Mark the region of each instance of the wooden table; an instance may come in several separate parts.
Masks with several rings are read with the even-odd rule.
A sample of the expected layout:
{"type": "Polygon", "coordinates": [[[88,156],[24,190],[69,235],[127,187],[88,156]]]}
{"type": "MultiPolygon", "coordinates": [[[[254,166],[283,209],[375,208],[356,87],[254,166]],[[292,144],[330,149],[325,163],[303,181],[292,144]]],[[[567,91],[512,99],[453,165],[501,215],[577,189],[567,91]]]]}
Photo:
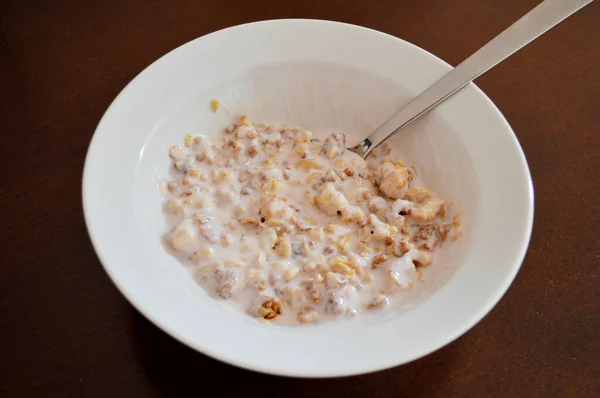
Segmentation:
{"type": "Polygon", "coordinates": [[[412,42],[455,65],[533,7],[538,0],[463,0],[191,1],[28,1],[5,0],[0,3],[0,227],[0,397],[151,397],[202,396],[203,388],[223,376],[231,380],[217,383],[223,393],[259,392],[267,397],[600,397],[600,168],[600,3],[593,3],[476,82],[491,97],[512,125],[526,153],[533,176],[536,196],[535,224],[529,253],[514,284],[494,310],[467,334],[441,350],[405,366],[364,376],[330,380],[285,379],[252,373],[214,361],[179,344],[136,313],[108,279],[91,246],[83,220],[80,183],[86,151],[96,125],[113,98],[142,69],[168,51],[196,37],[229,26],[261,19],[296,17],[338,20],[371,27],[412,42]]]}

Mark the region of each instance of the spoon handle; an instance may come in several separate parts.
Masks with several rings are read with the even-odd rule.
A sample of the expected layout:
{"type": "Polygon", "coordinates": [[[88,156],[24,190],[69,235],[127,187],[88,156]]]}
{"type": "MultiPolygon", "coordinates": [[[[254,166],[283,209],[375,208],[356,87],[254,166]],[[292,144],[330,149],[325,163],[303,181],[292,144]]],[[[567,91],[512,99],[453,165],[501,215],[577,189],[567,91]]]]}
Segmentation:
{"type": "Polygon", "coordinates": [[[545,0],[445,75],[406,105],[374,131],[371,135],[354,147],[348,149],[364,158],[374,149],[398,131],[448,98],[478,77],[583,7],[594,0],[545,0]]]}

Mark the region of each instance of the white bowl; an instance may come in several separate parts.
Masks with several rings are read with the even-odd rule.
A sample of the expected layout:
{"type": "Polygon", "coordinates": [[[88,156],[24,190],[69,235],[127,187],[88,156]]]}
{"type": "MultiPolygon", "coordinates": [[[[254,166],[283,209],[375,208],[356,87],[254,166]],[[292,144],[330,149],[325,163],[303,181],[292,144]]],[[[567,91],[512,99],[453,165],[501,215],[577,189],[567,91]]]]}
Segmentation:
{"type": "Polygon", "coordinates": [[[450,66],[427,52],[397,38],[365,28],[333,22],[308,20],[276,20],[233,27],[197,39],[160,58],[132,81],[115,100],[98,125],[87,155],[83,181],[83,202],[86,222],[94,247],[109,276],[124,295],[141,313],[176,339],[205,354],[237,366],[273,374],[308,377],[328,377],[366,373],[402,364],[426,355],[459,337],[486,315],[506,291],[522,263],[531,234],[533,213],[533,190],[527,163],[514,133],[494,104],[472,84],[398,135],[393,142],[405,160],[419,168],[428,186],[453,203],[452,211],[465,212],[465,236],[439,253],[424,282],[406,304],[383,317],[295,328],[264,325],[223,302],[212,299],[193,280],[186,269],[164,250],[159,239],[166,229],[158,183],[169,171],[168,147],[182,140],[186,132],[216,133],[244,112],[256,121],[296,123],[317,132],[339,129],[357,138],[372,130],[402,105],[448,71],[450,66]],[[223,105],[216,114],[210,110],[209,101],[217,97],[223,105]]]}

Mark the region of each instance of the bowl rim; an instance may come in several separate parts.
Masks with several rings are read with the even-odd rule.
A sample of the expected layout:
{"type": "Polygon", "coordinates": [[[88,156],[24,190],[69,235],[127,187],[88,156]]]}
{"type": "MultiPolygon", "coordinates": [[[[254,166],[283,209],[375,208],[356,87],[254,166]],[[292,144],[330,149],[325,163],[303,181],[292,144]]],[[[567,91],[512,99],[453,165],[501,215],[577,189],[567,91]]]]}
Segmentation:
{"type": "Polygon", "coordinates": [[[436,62],[450,70],[452,66],[433,54],[407,41],[387,33],[359,25],[322,19],[289,18],[261,20],[232,26],[209,33],[188,41],[171,50],[149,64],[127,83],[109,105],[96,127],[87,151],[82,176],[82,197],[84,218],[88,234],[95,252],[109,278],[119,291],[136,310],[157,327],[173,338],[204,355],[240,368],[262,373],[290,377],[317,378],[344,377],[370,373],[409,363],[428,355],[442,348],[466,333],[481,321],[499,302],[511,286],[524,261],[531,238],[534,218],[534,193],[532,177],[524,152],[511,126],[498,108],[484,92],[473,83],[468,83],[496,114],[518,150],[528,185],[528,200],[525,205],[527,214],[525,222],[524,238],[518,249],[518,262],[511,266],[511,272],[502,285],[497,286],[495,296],[480,306],[477,314],[473,314],[460,330],[448,336],[433,349],[422,350],[421,354],[402,361],[381,361],[379,365],[362,368],[356,366],[349,371],[333,372],[296,372],[259,365],[238,357],[228,356],[211,349],[210,345],[201,345],[189,340],[169,325],[164,324],[133,297],[125,286],[114,274],[108,266],[97,236],[93,230],[90,209],[92,199],[90,195],[91,181],[86,177],[89,173],[91,155],[97,150],[98,134],[108,116],[135,82],[152,66],[183,48],[193,43],[227,31],[258,25],[278,23],[306,23],[343,26],[347,28],[366,31],[399,41],[403,44],[423,53],[436,62]]]}

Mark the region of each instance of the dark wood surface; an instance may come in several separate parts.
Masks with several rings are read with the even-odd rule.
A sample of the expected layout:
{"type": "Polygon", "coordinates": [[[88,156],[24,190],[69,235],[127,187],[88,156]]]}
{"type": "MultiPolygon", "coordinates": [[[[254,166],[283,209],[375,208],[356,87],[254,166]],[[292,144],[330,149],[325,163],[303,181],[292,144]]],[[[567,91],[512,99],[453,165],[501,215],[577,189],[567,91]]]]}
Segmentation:
{"type": "Polygon", "coordinates": [[[509,120],[527,154],[535,185],[536,211],[532,242],[522,268],[510,290],[488,316],[464,336],[443,349],[408,365],[364,376],[330,380],[308,380],[277,378],[237,369],[208,358],[174,341],[139,315],[109,281],[90,244],[82,217],[81,178],[86,151],[97,123],[114,97],[138,72],[166,52],[194,38],[228,26],[256,20],[289,17],[331,19],[368,26],[406,39],[455,65],[537,4],[537,0],[472,0],[182,1],[107,0],[101,1],[0,1],[0,344],[0,397],[141,397],[210,396],[202,389],[225,376],[230,381],[218,382],[219,394],[257,392],[266,397],[600,397],[600,183],[600,3],[590,5],[477,81],[509,120]]]}

